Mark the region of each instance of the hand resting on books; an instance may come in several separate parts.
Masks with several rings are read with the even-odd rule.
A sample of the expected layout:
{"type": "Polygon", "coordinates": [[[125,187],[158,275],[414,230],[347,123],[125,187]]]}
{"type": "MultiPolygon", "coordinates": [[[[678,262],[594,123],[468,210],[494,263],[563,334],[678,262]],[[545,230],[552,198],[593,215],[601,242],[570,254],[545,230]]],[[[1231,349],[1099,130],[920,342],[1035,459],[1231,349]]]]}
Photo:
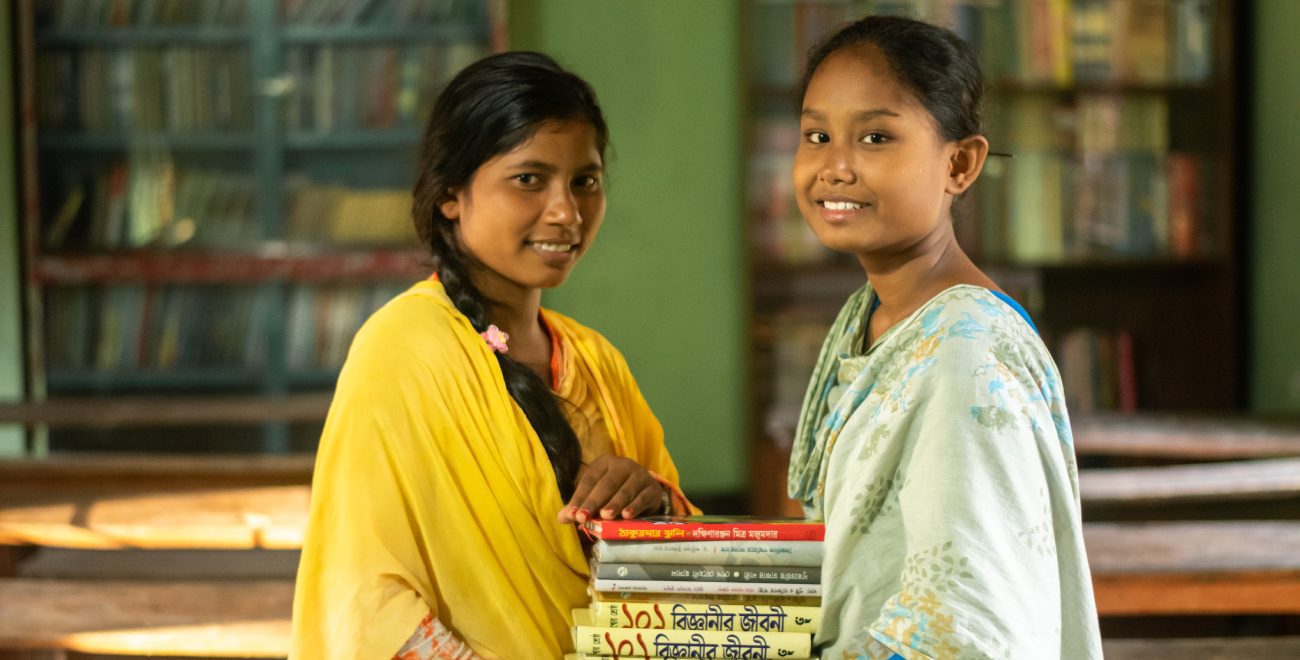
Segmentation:
{"type": "Polygon", "coordinates": [[[663,503],[663,488],[648,469],[631,459],[608,454],[594,460],[580,471],[573,497],[556,515],[560,523],[585,522],[588,518],[595,517],[608,520],[617,518],[630,519],[647,512],[657,512],[663,503]]]}

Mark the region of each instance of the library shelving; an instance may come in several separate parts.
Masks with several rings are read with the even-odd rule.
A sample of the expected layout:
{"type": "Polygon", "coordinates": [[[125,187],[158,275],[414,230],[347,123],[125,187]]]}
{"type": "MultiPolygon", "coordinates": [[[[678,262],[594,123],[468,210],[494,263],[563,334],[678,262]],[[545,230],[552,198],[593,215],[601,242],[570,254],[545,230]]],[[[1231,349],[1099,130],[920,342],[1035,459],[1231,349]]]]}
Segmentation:
{"type": "Polygon", "coordinates": [[[312,449],[320,421],[279,414],[266,401],[294,404],[330,392],[352,334],[369,313],[430,269],[410,226],[410,190],[422,124],[439,89],[464,65],[504,45],[501,0],[22,0],[16,6],[23,185],[23,252],[30,400],[55,406],[63,400],[114,411],[118,399],[133,410],[130,429],[36,427],[31,444],[37,450],[303,451],[312,449]],[[242,413],[223,427],[210,418],[178,433],[172,401],[184,406],[211,396],[242,413]],[[147,409],[131,401],[158,401],[158,423],[150,425],[147,409]]]}
{"type": "Polygon", "coordinates": [[[843,23],[874,13],[902,14],[951,27],[975,48],[985,73],[985,125],[993,152],[978,183],[954,206],[955,228],[962,245],[1005,290],[1028,308],[1062,372],[1072,413],[1199,410],[1233,411],[1243,406],[1243,319],[1247,319],[1241,242],[1243,195],[1238,177],[1242,136],[1238,105],[1242,64],[1237,45],[1248,8],[1230,0],[774,0],[743,3],[746,103],[746,203],[751,317],[749,398],[753,508],[761,514],[795,510],[784,496],[784,472],[798,410],[821,341],[841,303],[865,280],[855,258],[823,249],[803,223],[792,196],[790,168],[798,139],[797,90],[808,49],[843,23]]]}

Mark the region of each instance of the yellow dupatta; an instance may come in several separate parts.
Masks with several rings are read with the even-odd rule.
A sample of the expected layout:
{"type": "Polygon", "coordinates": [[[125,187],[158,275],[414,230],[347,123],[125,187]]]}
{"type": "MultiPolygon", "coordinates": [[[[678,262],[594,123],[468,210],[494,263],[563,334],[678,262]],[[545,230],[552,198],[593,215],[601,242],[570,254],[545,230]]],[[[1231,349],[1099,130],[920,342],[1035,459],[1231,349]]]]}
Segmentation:
{"type": "MultiPolygon", "coordinates": [[[[464,316],[457,312],[438,281],[419,282],[373,315],[357,335],[339,379],[317,455],[310,515],[295,593],[292,658],[390,658],[429,612],[435,615],[482,656],[510,658],[559,657],[571,648],[569,609],[586,604],[587,567],[575,530],[554,520],[562,503],[548,458],[522,411],[508,395],[492,352],[464,316]]],[[[678,474],[663,444],[662,428],[649,409],[620,354],[601,335],[559,314],[543,311],[550,327],[565,344],[564,380],[581,379],[589,395],[596,397],[616,453],[632,458],[676,485],[678,474]]]]}

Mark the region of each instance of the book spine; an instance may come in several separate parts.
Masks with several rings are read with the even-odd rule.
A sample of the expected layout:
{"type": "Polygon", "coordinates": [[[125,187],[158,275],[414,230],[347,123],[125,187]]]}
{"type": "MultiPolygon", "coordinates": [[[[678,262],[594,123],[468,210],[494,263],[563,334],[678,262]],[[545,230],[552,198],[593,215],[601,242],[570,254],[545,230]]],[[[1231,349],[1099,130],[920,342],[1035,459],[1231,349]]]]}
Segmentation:
{"type": "Polygon", "coordinates": [[[592,603],[590,610],[593,624],[601,627],[655,629],[738,631],[745,632],[816,632],[820,615],[820,607],[791,607],[775,605],[753,605],[741,606],[731,605],[675,603],[592,603]]]}
{"type": "Polygon", "coordinates": [[[820,523],[783,523],[775,524],[753,523],[664,523],[632,520],[628,521],[596,521],[587,521],[585,528],[598,538],[606,540],[702,541],[822,541],[824,537],[824,525],[820,523]]]}
{"type": "Polygon", "coordinates": [[[795,596],[728,594],[631,592],[603,592],[592,589],[590,593],[592,603],[605,603],[610,604],[633,603],[641,604],[654,603],[684,603],[706,605],[726,604],[731,605],[747,605],[820,607],[821,601],[820,596],[795,596]]]}
{"type": "Polygon", "coordinates": [[[635,562],[656,563],[785,566],[820,567],[823,557],[823,544],[817,541],[751,542],[702,542],[688,543],[666,542],[622,542],[599,540],[593,547],[593,555],[599,562],[635,562]]]}
{"type": "Polygon", "coordinates": [[[642,658],[661,657],[740,657],[761,659],[770,658],[809,658],[811,651],[811,635],[806,633],[754,633],[627,629],[619,629],[588,626],[574,626],[575,652],[615,657],[642,658]]]}
{"type": "Polygon", "coordinates": [[[813,584],[820,582],[821,572],[819,568],[797,567],[731,567],[716,565],[697,565],[638,563],[601,563],[594,565],[593,576],[599,578],[638,580],[669,580],[705,582],[709,581],[743,583],[790,583],[813,584]]]}
{"type": "Polygon", "coordinates": [[[746,594],[755,595],[800,596],[821,596],[821,584],[777,583],[754,583],[708,582],[656,580],[638,580],[594,578],[592,582],[595,591],[616,591],[662,593],[746,594]]]}

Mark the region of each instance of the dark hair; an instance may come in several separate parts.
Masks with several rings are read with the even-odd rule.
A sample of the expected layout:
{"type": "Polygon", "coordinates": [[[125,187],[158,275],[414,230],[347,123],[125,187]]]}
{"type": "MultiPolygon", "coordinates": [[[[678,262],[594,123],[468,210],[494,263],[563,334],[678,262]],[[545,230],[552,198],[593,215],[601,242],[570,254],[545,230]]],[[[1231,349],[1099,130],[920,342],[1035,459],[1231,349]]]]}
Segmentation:
{"type": "MultiPolygon", "coordinates": [[[[462,248],[453,224],[439,209],[453,189],[468,186],[476,170],[489,159],[510,151],[530,138],[541,124],[549,121],[582,120],[595,128],[598,149],[603,159],[608,140],[608,130],[594,91],[584,80],[560,67],[552,58],[536,52],[509,52],[489,56],[463,69],[438,96],[422,138],[417,177],[413,192],[413,217],[417,232],[432,254],[437,273],[451,300],[479,333],[488,328],[487,300],[470,279],[470,268],[477,264],[475,257],[462,248]]],[[[496,354],[508,392],[526,415],[549,457],[563,500],[570,499],[581,459],[579,443],[549,386],[529,368],[501,353],[496,354]]]]}
{"type": "Polygon", "coordinates": [[[878,48],[901,83],[911,92],[934,119],[940,133],[947,142],[979,134],[983,131],[981,107],[983,86],[982,74],[975,54],[967,43],[951,31],[925,22],[898,16],[872,15],[847,25],[811,50],[803,77],[800,95],[802,99],[816,70],[827,57],[838,50],[858,45],[871,45],[878,48]]]}

